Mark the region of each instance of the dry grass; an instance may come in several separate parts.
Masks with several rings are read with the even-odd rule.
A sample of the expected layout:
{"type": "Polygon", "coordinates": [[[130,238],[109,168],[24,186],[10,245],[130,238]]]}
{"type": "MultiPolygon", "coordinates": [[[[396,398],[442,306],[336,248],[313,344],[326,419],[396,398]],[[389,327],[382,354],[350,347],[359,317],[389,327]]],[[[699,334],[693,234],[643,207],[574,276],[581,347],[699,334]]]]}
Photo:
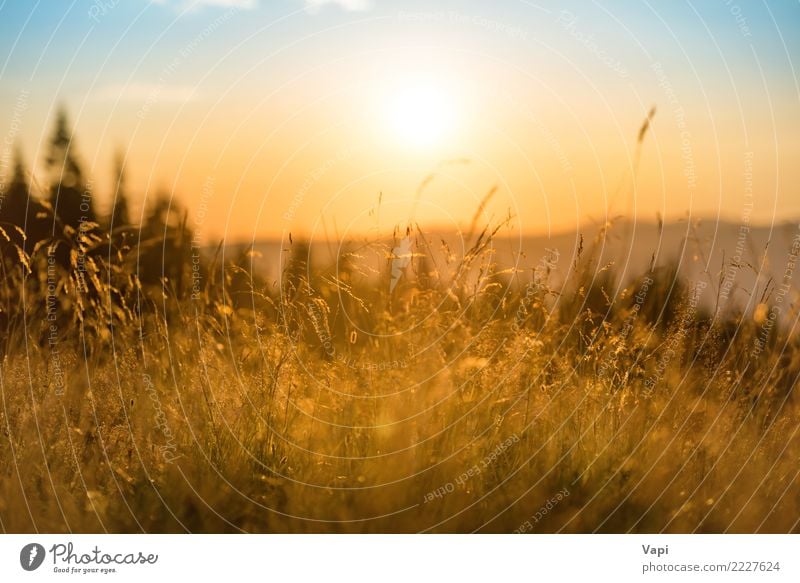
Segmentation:
{"type": "MultiPolygon", "coordinates": [[[[161,287],[141,285],[132,271],[137,246],[106,258],[93,254],[84,290],[77,285],[76,263],[49,274],[57,287],[57,317],[47,320],[47,247],[26,259],[31,269],[7,260],[2,295],[6,336],[0,383],[0,527],[7,532],[397,532],[531,531],[536,532],[797,532],[800,509],[798,410],[792,393],[800,371],[798,338],[785,318],[770,330],[764,351],[752,352],[764,324],[692,306],[693,285],[675,283],[673,269],[655,266],[641,308],[634,307],[643,279],[618,287],[613,269],[596,265],[588,251],[571,266],[564,257],[559,267],[567,284],[551,291],[549,270],[539,271],[504,272],[491,263],[491,230],[484,230],[464,257],[452,257],[454,277],[445,281],[425,250],[432,243],[416,228],[414,267],[391,297],[388,292],[388,266],[372,284],[358,273],[359,249],[347,253],[338,272],[310,272],[299,243],[279,285],[252,278],[245,267],[208,262],[199,299],[166,280],[161,287]],[[58,342],[47,341],[54,321],[58,342]],[[559,491],[569,494],[548,505],[559,491]]],[[[83,254],[99,242],[75,239],[70,243],[83,254]]],[[[191,262],[185,260],[183,289],[191,275],[191,262]]]]}

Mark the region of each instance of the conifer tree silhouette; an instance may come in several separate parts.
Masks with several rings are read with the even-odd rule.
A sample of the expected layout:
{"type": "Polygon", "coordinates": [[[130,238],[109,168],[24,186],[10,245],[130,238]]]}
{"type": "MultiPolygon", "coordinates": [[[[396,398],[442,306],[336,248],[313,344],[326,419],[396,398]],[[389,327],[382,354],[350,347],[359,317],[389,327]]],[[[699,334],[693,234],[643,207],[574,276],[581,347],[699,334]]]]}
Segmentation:
{"type": "Polygon", "coordinates": [[[143,283],[152,283],[167,282],[180,295],[183,289],[184,269],[190,265],[191,244],[193,233],[187,226],[187,211],[168,191],[158,191],[148,209],[140,231],[142,242],[137,246],[139,277],[143,283]]]}
{"type": "Polygon", "coordinates": [[[84,179],[84,175],[74,152],[73,136],[69,126],[66,112],[62,107],[57,114],[54,129],[46,162],[46,166],[50,181],[50,196],[49,201],[56,214],[64,225],[70,226],[77,230],[81,228],[81,224],[96,222],[96,216],[92,199],[84,179]]]}
{"type": "Polygon", "coordinates": [[[112,231],[117,228],[130,225],[131,221],[127,192],[125,186],[126,179],[125,164],[125,157],[122,151],[118,149],[114,159],[114,174],[112,208],[109,222],[110,230],[112,231]]]}
{"type": "Polygon", "coordinates": [[[5,227],[16,226],[24,229],[27,210],[29,192],[28,183],[20,150],[17,148],[15,152],[13,173],[9,182],[3,189],[3,196],[0,200],[0,221],[5,227]]]}
{"type": "Polygon", "coordinates": [[[44,236],[41,220],[38,215],[43,210],[40,204],[31,197],[31,191],[21,149],[16,146],[14,156],[13,173],[8,183],[4,186],[0,203],[0,224],[12,244],[29,251],[37,241],[44,236]]]}

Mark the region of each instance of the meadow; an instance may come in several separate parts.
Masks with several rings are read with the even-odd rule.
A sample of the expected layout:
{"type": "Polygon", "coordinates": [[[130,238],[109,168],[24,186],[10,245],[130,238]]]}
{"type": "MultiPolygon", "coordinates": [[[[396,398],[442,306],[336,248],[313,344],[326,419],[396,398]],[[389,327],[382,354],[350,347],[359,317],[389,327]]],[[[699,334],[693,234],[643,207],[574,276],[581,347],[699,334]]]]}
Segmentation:
{"type": "MultiPolygon", "coordinates": [[[[720,307],[721,273],[691,282],[654,252],[649,269],[634,278],[597,259],[597,241],[581,241],[576,250],[520,259],[517,265],[498,265],[492,251],[499,224],[461,233],[465,251],[455,252],[414,223],[407,230],[413,255],[390,293],[393,253],[404,234],[363,244],[340,242],[335,266],[320,267],[303,241],[287,241],[280,279],[269,282],[252,269],[253,250],[228,258],[222,248],[197,254],[185,221],[176,217],[149,240],[133,229],[108,233],[93,224],[32,247],[6,236],[1,299],[4,335],[0,371],[0,527],[5,532],[798,532],[800,519],[800,413],[795,393],[800,367],[796,291],[789,280],[751,291],[745,304],[720,307]],[[380,270],[362,259],[370,253],[383,259],[380,270]]],[[[794,266],[800,238],[786,257],[794,266]]]]}

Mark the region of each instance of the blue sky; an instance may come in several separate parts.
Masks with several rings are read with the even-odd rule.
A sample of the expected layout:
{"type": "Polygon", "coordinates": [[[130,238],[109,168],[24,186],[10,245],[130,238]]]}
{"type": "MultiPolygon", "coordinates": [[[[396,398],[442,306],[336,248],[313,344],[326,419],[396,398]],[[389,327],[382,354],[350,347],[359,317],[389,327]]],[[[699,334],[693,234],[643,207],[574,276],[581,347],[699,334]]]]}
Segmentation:
{"type": "MultiPolygon", "coordinates": [[[[386,83],[414,72],[453,78],[454,109],[462,108],[463,140],[431,153],[405,153],[411,168],[420,175],[440,157],[470,153],[508,158],[502,145],[490,151],[468,141],[495,131],[523,149],[528,147],[508,106],[496,96],[531,105],[576,163],[588,167],[578,182],[580,189],[607,188],[603,179],[620,171],[598,167],[624,163],[643,112],[653,104],[659,106],[659,147],[645,163],[651,191],[667,180],[677,202],[668,209],[663,192],[641,198],[648,211],[679,215],[687,208],[705,215],[729,211],[741,193],[740,171],[742,151],[753,148],[768,202],[759,211],[762,219],[800,214],[800,204],[777,193],[792,187],[800,177],[789,161],[797,156],[800,116],[796,60],[800,53],[800,2],[792,1],[639,2],[611,0],[592,2],[465,1],[299,0],[207,0],[27,2],[0,1],[0,116],[0,135],[20,144],[33,170],[39,169],[46,132],[56,106],[66,105],[75,123],[79,150],[100,185],[107,177],[111,148],[128,149],[134,184],[142,197],[158,185],[181,192],[189,204],[202,179],[195,169],[219,162],[221,185],[241,189],[247,201],[263,195],[257,189],[281,168],[274,162],[310,141],[317,146],[303,151],[308,168],[331,144],[318,138],[320,129],[358,114],[353,94],[368,92],[372,78],[386,83]],[[659,62],[689,123],[705,191],[690,194],[680,187],[680,127],[652,65],[659,62]],[[259,173],[236,165],[245,152],[270,152],[269,162],[248,153],[259,173]],[[232,151],[227,162],[214,155],[215,146],[232,151]],[[249,127],[258,127],[260,138],[242,134],[249,127]],[[288,135],[268,137],[270,129],[281,128],[288,135]],[[197,140],[197,127],[203,127],[203,144],[197,140]]],[[[520,167],[496,169],[514,191],[534,188],[561,192],[569,185],[549,175],[546,161],[525,183],[520,167]]],[[[596,214],[609,200],[587,196],[559,212],[571,220],[589,208],[596,214]]],[[[304,172],[297,168],[277,182],[295,190],[304,172]]],[[[351,128],[340,137],[369,152],[369,139],[355,140],[351,128]]],[[[367,155],[360,165],[377,163],[367,155]]],[[[3,174],[9,165],[6,146],[3,174]]]]}

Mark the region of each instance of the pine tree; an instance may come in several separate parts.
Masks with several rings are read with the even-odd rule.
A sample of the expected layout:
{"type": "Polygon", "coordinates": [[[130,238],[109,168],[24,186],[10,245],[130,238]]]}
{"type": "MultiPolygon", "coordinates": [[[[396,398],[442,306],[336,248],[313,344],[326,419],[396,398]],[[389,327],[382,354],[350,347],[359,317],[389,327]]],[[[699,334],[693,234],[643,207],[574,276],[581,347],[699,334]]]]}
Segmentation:
{"type": "Polygon", "coordinates": [[[0,200],[0,222],[6,226],[16,226],[24,230],[28,204],[29,190],[27,176],[24,167],[20,150],[17,148],[15,152],[13,173],[11,179],[6,188],[3,189],[3,196],[0,200]]]}
{"type": "Polygon", "coordinates": [[[50,178],[50,203],[63,224],[68,225],[76,229],[80,229],[81,225],[97,221],[91,194],[85,182],[82,170],[74,153],[73,137],[69,127],[66,111],[62,108],[58,111],[53,134],[50,144],[50,149],[46,161],[46,165],[50,178]]]}
{"type": "Polygon", "coordinates": [[[137,249],[139,256],[139,279],[145,283],[158,283],[165,279],[173,289],[181,297],[184,266],[190,266],[191,254],[192,231],[187,228],[187,212],[169,192],[159,191],[148,208],[146,218],[143,222],[140,233],[143,240],[137,249]]]}
{"type": "Polygon", "coordinates": [[[16,147],[14,157],[13,174],[8,184],[4,185],[0,202],[0,226],[14,245],[30,250],[37,241],[44,237],[42,221],[37,215],[43,210],[40,204],[31,197],[31,191],[21,149],[16,147]]]}
{"type": "Polygon", "coordinates": [[[142,226],[145,228],[150,236],[157,237],[162,237],[174,226],[175,208],[172,207],[172,202],[170,194],[163,190],[159,190],[155,195],[150,205],[147,213],[146,224],[142,226]]]}
{"type": "Polygon", "coordinates": [[[119,151],[115,154],[114,165],[114,193],[110,221],[110,230],[120,227],[130,225],[131,221],[127,193],[125,187],[125,165],[123,152],[119,151]]]}

